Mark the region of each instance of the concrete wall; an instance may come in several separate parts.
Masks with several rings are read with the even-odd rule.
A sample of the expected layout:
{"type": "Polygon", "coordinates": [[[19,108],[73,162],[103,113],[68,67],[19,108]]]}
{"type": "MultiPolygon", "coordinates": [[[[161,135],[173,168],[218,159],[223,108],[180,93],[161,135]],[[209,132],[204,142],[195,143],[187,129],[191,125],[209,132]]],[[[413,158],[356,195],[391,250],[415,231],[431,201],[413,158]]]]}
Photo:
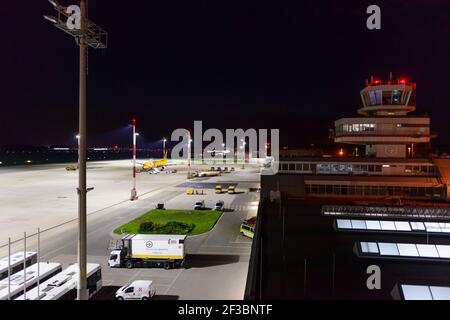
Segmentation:
{"type": "Polygon", "coordinates": [[[384,145],[376,145],[376,157],[389,158],[406,158],[406,145],[387,145],[382,144],[384,145]]]}
{"type": "Polygon", "coordinates": [[[305,197],[304,178],[303,176],[295,175],[261,175],[261,198],[270,199],[270,191],[275,191],[280,190],[282,198],[301,199],[305,197]]]}

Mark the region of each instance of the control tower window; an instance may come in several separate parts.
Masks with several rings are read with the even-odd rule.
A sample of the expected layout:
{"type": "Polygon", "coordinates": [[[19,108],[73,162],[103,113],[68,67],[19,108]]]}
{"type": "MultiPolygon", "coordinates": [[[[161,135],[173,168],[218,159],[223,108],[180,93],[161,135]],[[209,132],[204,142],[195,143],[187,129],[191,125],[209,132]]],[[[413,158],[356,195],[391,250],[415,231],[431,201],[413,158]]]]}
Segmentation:
{"type": "Polygon", "coordinates": [[[402,104],[401,98],[402,96],[402,91],[398,90],[389,91],[391,90],[387,91],[383,91],[383,105],[398,105],[402,104]]]}
{"type": "Polygon", "coordinates": [[[372,91],[368,91],[369,103],[369,105],[381,105],[382,101],[382,90],[370,90],[372,91]]]}
{"type": "Polygon", "coordinates": [[[416,104],[416,95],[415,91],[413,91],[410,98],[408,102],[408,105],[413,106],[417,105],[416,104]]]}
{"type": "Polygon", "coordinates": [[[402,99],[403,91],[398,90],[394,90],[393,92],[392,90],[392,104],[396,105],[403,104],[402,101],[402,99]]]}

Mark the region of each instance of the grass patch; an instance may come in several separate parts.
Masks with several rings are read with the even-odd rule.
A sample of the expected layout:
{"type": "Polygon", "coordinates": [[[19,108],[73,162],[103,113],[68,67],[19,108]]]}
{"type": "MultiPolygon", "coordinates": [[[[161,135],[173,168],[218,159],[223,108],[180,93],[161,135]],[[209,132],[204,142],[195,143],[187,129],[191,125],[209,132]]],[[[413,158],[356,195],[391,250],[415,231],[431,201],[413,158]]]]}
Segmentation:
{"type": "Polygon", "coordinates": [[[165,210],[153,209],[139,217],[115,229],[113,233],[118,234],[126,233],[135,234],[178,234],[195,235],[207,232],[213,228],[222,213],[221,211],[205,210],[173,210],[167,209],[165,210]]]}

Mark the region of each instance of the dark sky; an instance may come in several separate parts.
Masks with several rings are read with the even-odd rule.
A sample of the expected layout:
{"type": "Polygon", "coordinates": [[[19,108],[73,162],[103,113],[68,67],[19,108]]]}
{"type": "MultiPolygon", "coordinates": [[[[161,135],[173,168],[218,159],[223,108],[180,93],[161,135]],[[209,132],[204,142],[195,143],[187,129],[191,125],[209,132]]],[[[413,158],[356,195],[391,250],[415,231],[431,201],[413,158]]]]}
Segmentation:
{"type": "MultiPolygon", "coordinates": [[[[89,144],[115,143],[107,140],[108,133],[124,127],[134,115],[139,119],[139,131],[149,142],[168,135],[177,127],[191,128],[194,120],[203,120],[205,127],[230,128],[280,128],[282,144],[296,145],[327,142],[328,129],[333,127],[333,121],[342,115],[353,116],[360,103],[359,91],[371,74],[386,79],[391,70],[396,77],[404,76],[417,82],[419,114],[429,113],[432,117],[432,127],[440,134],[438,143],[450,143],[449,85],[450,81],[450,0],[331,1],[321,0],[281,2],[197,0],[181,1],[123,1],[89,0],[89,17],[109,32],[109,49],[89,51],[88,103],[89,144]],[[376,3],[382,8],[382,30],[370,31],[366,28],[366,7],[376,3]]],[[[71,38],[42,18],[42,14],[52,14],[52,8],[46,0],[24,0],[20,1],[0,1],[1,59],[1,84],[0,145],[21,144],[44,145],[73,143],[78,121],[78,49],[71,38]]],[[[60,0],[63,5],[76,4],[77,0],[60,0]]]]}

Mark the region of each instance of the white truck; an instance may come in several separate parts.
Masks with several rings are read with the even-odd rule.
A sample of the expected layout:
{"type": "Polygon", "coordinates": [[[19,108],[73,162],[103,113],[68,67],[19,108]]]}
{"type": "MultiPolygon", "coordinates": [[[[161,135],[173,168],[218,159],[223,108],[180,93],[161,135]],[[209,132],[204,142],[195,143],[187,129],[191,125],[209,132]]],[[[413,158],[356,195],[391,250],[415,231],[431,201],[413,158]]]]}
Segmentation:
{"type": "Polygon", "coordinates": [[[123,268],[124,267],[130,269],[136,267],[162,267],[165,269],[170,269],[183,266],[185,255],[185,245],[186,235],[165,235],[129,234],[119,240],[111,241],[110,246],[111,251],[108,262],[109,267],[123,268]]]}

